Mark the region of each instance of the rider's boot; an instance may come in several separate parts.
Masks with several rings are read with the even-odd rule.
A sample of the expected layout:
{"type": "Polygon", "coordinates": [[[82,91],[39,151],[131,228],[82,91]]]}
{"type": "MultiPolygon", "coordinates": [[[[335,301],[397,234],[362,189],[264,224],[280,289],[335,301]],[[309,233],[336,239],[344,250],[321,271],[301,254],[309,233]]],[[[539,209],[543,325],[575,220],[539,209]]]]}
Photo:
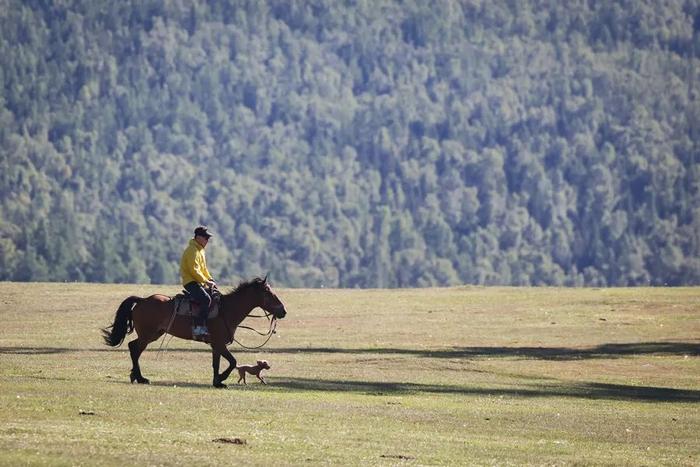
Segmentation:
{"type": "Polygon", "coordinates": [[[206,319],[200,317],[194,319],[192,332],[193,334],[193,339],[197,340],[204,341],[208,340],[209,336],[208,329],[206,325],[206,319]]]}

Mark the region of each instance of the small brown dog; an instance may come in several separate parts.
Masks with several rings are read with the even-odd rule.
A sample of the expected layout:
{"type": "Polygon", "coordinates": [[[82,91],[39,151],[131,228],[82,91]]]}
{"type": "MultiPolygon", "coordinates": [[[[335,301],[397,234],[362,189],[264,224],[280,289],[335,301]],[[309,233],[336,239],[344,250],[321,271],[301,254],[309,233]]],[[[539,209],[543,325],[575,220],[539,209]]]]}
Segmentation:
{"type": "Polygon", "coordinates": [[[238,384],[242,380],[244,384],[247,384],[245,378],[246,372],[256,376],[263,384],[267,384],[260,374],[263,369],[270,369],[269,363],[265,360],[259,360],[256,365],[241,365],[236,368],[238,372],[239,376],[238,384]]]}

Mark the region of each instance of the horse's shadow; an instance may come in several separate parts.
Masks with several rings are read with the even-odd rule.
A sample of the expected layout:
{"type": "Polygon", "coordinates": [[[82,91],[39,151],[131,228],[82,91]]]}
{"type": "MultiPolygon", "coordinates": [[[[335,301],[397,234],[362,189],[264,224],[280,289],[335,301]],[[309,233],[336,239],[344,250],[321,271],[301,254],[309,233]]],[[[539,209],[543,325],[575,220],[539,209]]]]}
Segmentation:
{"type": "MultiPolygon", "coordinates": [[[[545,382],[521,384],[516,387],[489,388],[470,386],[393,382],[338,380],[281,377],[271,379],[273,390],[340,392],[348,392],[378,395],[396,395],[421,393],[526,397],[573,397],[589,399],[610,399],[657,402],[700,402],[700,391],[648,386],[638,386],[585,382],[564,382],[549,379],[545,382]]],[[[264,350],[268,354],[330,354],[405,355],[410,357],[459,359],[498,358],[557,360],[603,359],[621,358],[638,355],[663,355],[700,356],[700,345],[693,342],[648,342],[644,343],[615,343],[586,348],[548,347],[465,347],[447,349],[365,348],[307,347],[277,348],[271,347],[264,350]]],[[[110,349],[94,348],[24,347],[0,347],[0,354],[38,355],[114,351],[110,349]]],[[[209,384],[174,382],[153,382],[157,386],[176,386],[180,388],[210,388],[209,384]]],[[[168,352],[212,352],[207,348],[191,349],[168,349],[168,352]]],[[[230,386],[237,386],[229,381],[230,386]]]]}
{"type": "Polygon", "coordinates": [[[594,399],[657,402],[700,402],[700,391],[648,386],[637,386],[588,382],[564,382],[540,384],[520,384],[516,387],[502,388],[470,386],[393,382],[334,380],[282,377],[270,381],[274,388],[298,391],[347,392],[381,396],[395,396],[425,393],[444,394],[453,394],[467,396],[501,396],[531,398],[552,397],[570,397],[586,399],[594,399]]]}
{"type": "MultiPolygon", "coordinates": [[[[262,390],[303,392],[308,391],[334,393],[353,393],[374,396],[400,396],[420,394],[442,394],[468,396],[515,397],[525,398],[564,397],[597,400],[617,400],[647,402],[669,402],[700,403],[700,391],[696,390],[649,386],[641,386],[588,382],[567,382],[550,378],[543,379],[541,383],[524,383],[511,387],[486,387],[446,384],[431,384],[400,382],[302,378],[294,377],[268,377],[268,385],[256,384],[240,385],[228,380],[228,390],[262,390]]],[[[185,381],[160,380],[151,382],[147,387],[154,387],[180,389],[212,389],[211,384],[185,381]]],[[[28,375],[24,377],[33,379],[70,381],[69,379],[56,376],[28,375]]],[[[108,376],[108,383],[114,384],[138,386],[131,384],[125,376],[124,380],[108,376]]]]}
{"type": "MultiPolygon", "coordinates": [[[[700,403],[700,391],[696,390],[646,386],[638,386],[589,382],[549,382],[541,384],[530,383],[509,387],[487,387],[396,382],[301,378],[287,377],[269,378],[269,385],[239,385],[229,381],[229,390],[261,390],[302,392],[353,393],[374,396],[403,396],[429,393],[467,396],[532,398],[555,397],[565,397],[594,400],[617,400],[647,402],[669,402],[700,403]]],[[[176,381],[155,381],[150,386],[178,389],[210,389],[212,385],[203,383],[176,381]]],[[[111,381],[120,384],[130,384],[126,381],[111,381]]]]}
{"type": "MultiPolygon", "coordinates": [[[[423,393],[492,396],[531,397],[573,397],[587,399],[604,399],[655,402],[700,402],[700,390],[587,382],[565,382],[550,378],[543,378],[538,382],[530,382],[511,387],[484,387],[460,385],[411,383],[405,382],[320,379],[285,377],[271,377],[271,386],[264,386],[273,390],[362,393],[372,395],[406,395],[423,393]]],[[[267,348],[266,353],[286,353],[395,354],[429,358],[459,358],[502,357],[551,360],[597,358],[619,358],[631,355],[700,355],[699,344],[680,342],[676,343],[656,342],[629,344],[607,344],[588,349],[521,347],[470,347],[446,350],[427,350],[383,348],[351,349],[318,347],[304,348],[267,348]]],[[[63,354],[77,352],[114,351],[107,349],[44,347],[0,347],[0,354],[32,355],[63,354]]],[[[210,384],[179,381],[153,381],[154,386],[185,388],[211,388],[210,384]]],[[[207,349],[169,349],[168,352],[211,352],[207,349]]],[[[229,390],[238,386],[229,380],[229,390]]],[[[114,383],[122,383],[116,379],[110,379],[114,383]]],[[[125,378],[124,384],[130,384],[125,378]]]]}

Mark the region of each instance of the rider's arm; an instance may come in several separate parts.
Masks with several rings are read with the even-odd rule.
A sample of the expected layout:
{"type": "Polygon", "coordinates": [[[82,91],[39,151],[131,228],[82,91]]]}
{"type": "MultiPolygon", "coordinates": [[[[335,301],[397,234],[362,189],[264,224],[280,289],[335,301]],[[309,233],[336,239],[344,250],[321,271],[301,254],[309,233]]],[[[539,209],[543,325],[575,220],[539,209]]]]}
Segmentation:
{"type": "Polygon", "coordinates": [[[214,282],[212,276],[208,270],[207,266],[206,265],[206,260],[204,255],[202,254],[200,258],[201,262],[200,266],[200,270],[202,274],[206,279],[205,283],[206,282],[208,283],[210,282],[214,282]]]}

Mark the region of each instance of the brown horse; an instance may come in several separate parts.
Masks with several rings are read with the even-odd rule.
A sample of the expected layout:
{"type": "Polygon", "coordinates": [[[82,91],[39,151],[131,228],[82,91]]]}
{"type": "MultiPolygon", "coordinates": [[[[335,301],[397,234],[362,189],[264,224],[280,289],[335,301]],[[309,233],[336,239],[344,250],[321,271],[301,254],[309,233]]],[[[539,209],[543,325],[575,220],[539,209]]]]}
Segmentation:
{"type": "MultiPolygon", "coordinates": [[[[125,337],[135,329],[138,336],[128,344],[133,365],[130,376],[131,382],[135,381],[141,384],[148,384],[149,380],[142,376],[138,360],[141,354],[150,343],[160,338],[165,333],[184,339],[192,340],[192,318],[177,315],[173,317],[173,307],[170,297],[158,294],[145,298],[132,296],[123,301],[117,311],[112,325],[103,329],[103,336],[106,344],[115,347],[120,346],[125,337]]],[[[260,307],[275,318],[282,318],[287,314],[284,305],[271,290],[266,277],[242,283],[235,290],[221,296],[219,316],[208,321],[209,339],[212,350],[213,376],[213,387],[222,388],[227,387],[223,383],[236,367],[236,360],[226,347],[232,342],[236,328],[254,308],[260,307]],[[221,355],[229,362],[229,366],[223,373],[219,373],[219,365],[221,355]]]]}

